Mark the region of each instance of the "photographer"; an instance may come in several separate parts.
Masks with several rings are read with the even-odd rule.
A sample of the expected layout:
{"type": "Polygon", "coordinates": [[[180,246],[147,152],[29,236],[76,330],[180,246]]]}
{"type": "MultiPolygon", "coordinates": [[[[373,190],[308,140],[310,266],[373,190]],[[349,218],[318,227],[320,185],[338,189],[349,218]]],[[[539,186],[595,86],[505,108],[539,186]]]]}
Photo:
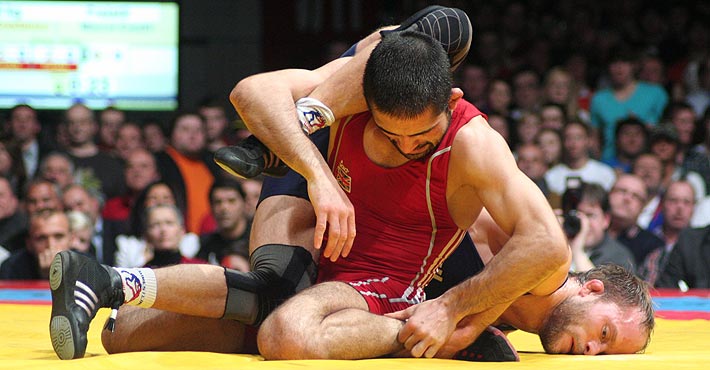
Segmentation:
{"type": "MultiPolygon", "coordinates": [[[[572,264],[571,269],[577,271],[586,271],[599,265],[607,263],[612,263],[620,265],[631,271],[635,271],[634,257],[626,247],[608,235],[607,231],[610,223],[610,208],[607,193],[600,185],[593,183],[581,183],[577,205],[567,205],[564,216],[565,230],[569,239],[572,252],[572,264]],[[575,221],[579,222],[577,227],[570,227],[575,221]]],[[[565,198],[569,198],[569,192],[575,188],[568,188],[565,198]]]]}

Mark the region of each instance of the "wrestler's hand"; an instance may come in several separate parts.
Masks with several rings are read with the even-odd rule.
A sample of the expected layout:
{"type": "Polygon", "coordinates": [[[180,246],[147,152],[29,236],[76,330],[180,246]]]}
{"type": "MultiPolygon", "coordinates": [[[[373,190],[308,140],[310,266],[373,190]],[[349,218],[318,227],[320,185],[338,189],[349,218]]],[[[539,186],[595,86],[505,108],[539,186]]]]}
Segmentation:
{"type": "Polygon", "coordinates": [[[426,301],[401,311],[388,314],[386,316],[397,319],[407,321],[398,334],[398,340],[410,352],[413,357],[425,357],[430,358],[434,357],[449,339],[456,327],[456,321],[449,312],[447,307],[441,300],[433,299],[435,300],[426,301]]]}
{"type": "Polygon", "coordinates": [[[348,198],[332,176],[319,176],[316,180],[308,182],[308,193],[316,215],[316,224],[314,236],[314,247],[320,250],[327,227],[328,231],[327,243],[323,252],[324,256],[334,262],[341,256],[346,258],[351,249],[356,233],[354,207],[348,198]]]}
{"type": "Polygon", "coordinates": [[[476,320],[478,315],[470,315],[463,318],[458,324],[446,343],[442,346],[436,356],[438,358],[452,358],[459,351],[465,348],[475,341],[478,336],[485,330],[486,324],[480,320],[476,320]]]}

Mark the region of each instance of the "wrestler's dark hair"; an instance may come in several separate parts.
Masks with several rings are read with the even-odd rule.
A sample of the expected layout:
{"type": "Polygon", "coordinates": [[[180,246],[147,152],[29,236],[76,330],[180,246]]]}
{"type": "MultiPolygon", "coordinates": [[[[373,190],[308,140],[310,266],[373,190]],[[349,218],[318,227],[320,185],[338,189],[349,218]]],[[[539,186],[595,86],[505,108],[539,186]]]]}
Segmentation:
{"type": "Polygon", "coordinates": [[[604,285],[604,291],[601,297],[603,300],[613,302],[622,308],[635,308],[644,314],[644,319],[641,324],[647,333],[647,341],[644,350],[650,341],[650,337],[655,325],[653,304],[650,293],[648,284],[623,267],[613,264],[603,264],[585,272],[570,272],[570,277],[576,278],[581,285],[593,279],[600,280],[604,285]]]}
{"type": "Polygon", "coordinates": [[[369,108],[399,118],[412,118],[420,115],[430,107],[434,108],[434,114],[439,114],[447,109],[453,82],[448,57],[441,44],[427,35],[411,31],[389,33],[383,37],[382,41],[375,47],[366,65],[363,80],[364,95],[369,108]]]}

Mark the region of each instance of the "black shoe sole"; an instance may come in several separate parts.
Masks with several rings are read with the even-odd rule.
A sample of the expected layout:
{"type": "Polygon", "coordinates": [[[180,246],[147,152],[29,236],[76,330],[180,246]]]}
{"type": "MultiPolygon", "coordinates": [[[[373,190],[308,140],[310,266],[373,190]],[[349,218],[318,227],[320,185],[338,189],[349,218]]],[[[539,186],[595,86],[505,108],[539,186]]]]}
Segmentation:
{"type": "Polygon", "coordinates": [[[73,287],[68,287],[64,280],[65,272],[71,265],[71,254],[58,253],[55,257],[50,267],[50,274],[49,279],[52,297],[52,310],[50,324],[50,335],[52,344],[55,352],[61,360],[66,360],[84,357],[86,346],[86,334],[83,339],[78,337],[79,332],[78,322],[70,320],[71,312],[71,307],[75,305],[73,287]]]}

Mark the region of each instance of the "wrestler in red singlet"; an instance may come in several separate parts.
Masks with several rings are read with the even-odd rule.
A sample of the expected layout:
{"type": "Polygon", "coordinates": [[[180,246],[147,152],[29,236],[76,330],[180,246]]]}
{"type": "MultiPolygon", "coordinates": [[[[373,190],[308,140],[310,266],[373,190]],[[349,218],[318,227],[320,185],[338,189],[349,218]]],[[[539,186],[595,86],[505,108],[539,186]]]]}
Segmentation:
{"type": "Polygon", "coordinates": [[[365,127],[372,115],[368,112],[344,118],[335,133],[334,145],[328,161],[334,175],[357,211],[356,220],[357,237],[347,258],[339,259],[336,264],[321,256],[318,281],[346,281],[361,293],[368,303],[370,311],[381,314],[402,309],[425,300],[423,289],[432,278],[439,266],[458,246],[466,231],[458,228],[450,216],[446,199],[447,177],[451,145],[459,129],[474,117],[483,114],[470,103],[461,99],[452,114],[451,123],[440,144],[429,156],[408,162],[395,168],[385,168],[377,165],[368,158],[363,147],[363,135],[365,127]],[[339,140],[345,135],[348,140],[339,140]]]}

